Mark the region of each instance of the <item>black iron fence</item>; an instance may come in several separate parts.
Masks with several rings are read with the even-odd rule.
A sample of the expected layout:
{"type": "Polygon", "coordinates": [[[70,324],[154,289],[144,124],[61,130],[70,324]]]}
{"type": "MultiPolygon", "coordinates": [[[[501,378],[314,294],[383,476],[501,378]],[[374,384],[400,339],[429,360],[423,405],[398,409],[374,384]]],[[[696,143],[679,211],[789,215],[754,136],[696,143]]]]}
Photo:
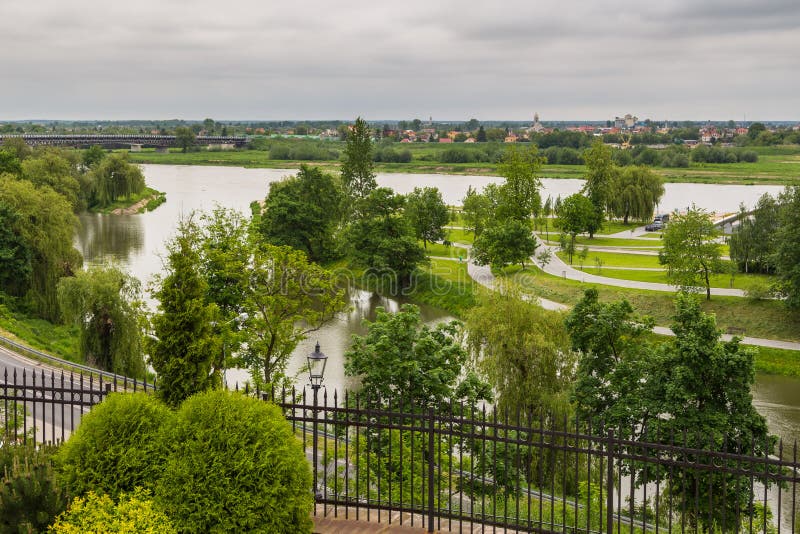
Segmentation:
{"type": "Polygon", "coordinates": [[[63,372],[46,370],[32,371],[25,369],[19,371],[6,368],[2,372],[0,388],[0,441],[48,443],[55,443],[66,440],[80,423],[81,418],[92,406],[101,402],[109,393],[119,391],[153,391],[153,386],[145,381],[134,380],[116,375],[109,378],[107,374],[63,372]]]}
{"type": "MultiPolygon", "coordinates": [[[[625,533],[644,532],[797,532],[799,475],[796,444],[758,444],[703,436],[704,448],[685,432],[678,436],[650,429],[647,442],[640,441],[644,428],[621,431],[564,417],[515,415],[501,419],[486,410],[455,404],[437,410],[411,403],[371,403],[359,397],[310,391],[254,393],[260,398],[278,403],[303,443],[313,470],[318,506],[315,513],[358,519],[408,523],[432,531],[473,531],[477,525],[513,532],[625,533]]],[[[136,382],[114,381],[87,375],[40,372],[4,373],[0,394],[3,440],[51,442],[66,440],[79,423],[82,415],[111,392],[142,390],[136,382]]]]}
{"type": "Polygon", "coordinates": [[[486,410],[454,405],[436,410],[409,403],[371,403],[354,396],[307,392],[262,396],[276,400],[303,441],[313,467],[319,514],[382,521],[404,521],[431,531],[473,531],[476,524],[518,532],[752,532],[797,532],[799,478],[796,442],[787,449],[782,442],[758,443],[706,436],[660,432],[658,426],[621,431],[565,417],[517,415],[501,419],[486,410]],[[644,434],[652,441],[640,441],[644,434]]]}

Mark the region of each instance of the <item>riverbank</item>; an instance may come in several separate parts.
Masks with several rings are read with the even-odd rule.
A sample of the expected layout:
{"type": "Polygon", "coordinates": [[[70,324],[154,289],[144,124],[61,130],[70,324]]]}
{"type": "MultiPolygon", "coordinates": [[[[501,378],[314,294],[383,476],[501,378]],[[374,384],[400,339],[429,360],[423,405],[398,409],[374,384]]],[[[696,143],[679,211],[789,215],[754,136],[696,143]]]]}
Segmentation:
{"type": "Polygon", "coordinates": [[[165,202],[166,202],[166,193],[147,187],[139,194],[133,194],[123,199],[118,200],[103,208],[87,210],[92,213],[119,215],[128,215],[152,211],[165,202]]]}
{"type": "MultiPolygon", "coordinates": [[[[692,164],[686,168],[653,168],[668,183],[740,184],[751,185],[790,185],[800,183],[800,145],[788,153],[776,150],[771,153],[765,150],[756,163],[706,164],[692,164]]],[[[269,151],[257,150],[211,151],[186,152],[171,151],[167,153],[147,151],[129,153],[131,163],[173,165],[228,166],[251,168],[298,168],[303,164],[313,165],[337,173],[341,165],[338,160],[296,160],[270,159],[269,151]]],[[[427,147],[419,148],[415,146],[411,153],[424,159],[414,159],[406,163],[375,162],[375,171],[388,173],[434,174],[497,176],[497,164],[491,162],[447,163],[436,161],[430,152],[435,149],[427,147]]],[[[541,176],[545,178],[583,178],[586,168],[582,165],[547,165],[542,166],[541,176]]],[[[399,151],[407,147],[392,145],[399,151]]]]}

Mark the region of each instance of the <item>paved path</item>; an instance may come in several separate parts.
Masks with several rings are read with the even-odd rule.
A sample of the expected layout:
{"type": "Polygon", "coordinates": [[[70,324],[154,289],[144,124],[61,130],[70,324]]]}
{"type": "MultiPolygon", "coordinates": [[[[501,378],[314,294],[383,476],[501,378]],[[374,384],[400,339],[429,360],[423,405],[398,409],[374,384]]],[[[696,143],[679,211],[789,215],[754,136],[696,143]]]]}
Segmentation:
{"type": "MultiPolygon", "coordinates": [[[[542,269],[547,273],[559,277],[589,283],[611,286],[665,292],[676,292],[676,287],[668,284],[620,279],[611,278],[584,272],[574,268],[566,263],[556,255],[558,248],[553,246],[547,246],[552,254],[552,260],[542,269]]],[[[744,297],[746,293],[742,290],[733,288],[711,288],[711,295],[726,296],[744,297]]],[[[704,287],[702,292],[705,293],[704,287]]]]}
{"type": "MultiPolygon", "coordinates": [[[[313,518],[315,534],[376,534],[381,533],[404,534],[421,534],[427,532],[427,517],[420,514],[411,514],[406,512],[370,510],[358,510],[358,521],[355,508],[339,507],[334,517],[334,507],[329,505],[326,513],[326,506],[322,504],[316,504],[316,514],[313,518]]],[[[522,531],[518,530],[511,530],[465,521],[461,521],[436,518],[434,524],[434,532],[457,532],[465,534],[478,533],[485,533],[500,534],[522,531]]]]}
{"type": "MultiPolygon", "coordinates": [[[[553,257],[550,263],[546,266],[545,272],[551,273],[553,263],[559,262],[565,269],[577,273],[582,278],[573,278],[581,281],[585,275],[587,283],[594,283],[619,286],[622,284],[607,284],[606,280],[616,282],[627,282],[633,284],[639,284],[663,286],[669,289],[657,289],[661,291],[675,292],[674,287],[664,284],[656,284],[615,279],[588,274],[574,269],[566,264],[555,255],[555,250],[551,250],[553,257]],[[604,280],[601,282],[590,281],[590,278],[604,280]]],[[[470,259],[467,266],[468,273],[473,280],[483,286],[493,290],[495,286],[496,278],[491,271],[491,267],[475,265],[470,259]]],[[[800,351],[800,342],[796,342],[740,336],[743,344],[766,347],[800,351]]],[[[530,301],[534,301],[544,308],[559,311],[564,311],[570,309],[567,305],[546,299],[531,297],[530,301]]],[[[670,328],[656,325],[653,330],[655,334],[675,336],[670,328]]],[[[723,334],[722,339],[727,342],[735,336],[728,334],[723,334]]],[[[555,276],[561,276],[561,272],[557,272],[555,276]]],[[[712,294],[721,294],[715,292],[712,287],[712,294]]],[[[461,248],[470,248],[465,245],[461,248]]]]}

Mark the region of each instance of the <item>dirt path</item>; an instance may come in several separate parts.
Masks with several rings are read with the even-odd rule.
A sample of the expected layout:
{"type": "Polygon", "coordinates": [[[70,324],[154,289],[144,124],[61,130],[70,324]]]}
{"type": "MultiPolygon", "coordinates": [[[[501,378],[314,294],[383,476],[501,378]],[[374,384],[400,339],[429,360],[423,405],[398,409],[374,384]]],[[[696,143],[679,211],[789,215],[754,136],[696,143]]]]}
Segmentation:
{"type": "Polygon", "coordinates": [[[140,209],[147,205],[150,200],[156,199],[159,195],[152,195],[152,196],[145,198],[134,204],[126,208],[117,208],[110,213],[113,215],[129,215],[138,213],[140,209]]]}

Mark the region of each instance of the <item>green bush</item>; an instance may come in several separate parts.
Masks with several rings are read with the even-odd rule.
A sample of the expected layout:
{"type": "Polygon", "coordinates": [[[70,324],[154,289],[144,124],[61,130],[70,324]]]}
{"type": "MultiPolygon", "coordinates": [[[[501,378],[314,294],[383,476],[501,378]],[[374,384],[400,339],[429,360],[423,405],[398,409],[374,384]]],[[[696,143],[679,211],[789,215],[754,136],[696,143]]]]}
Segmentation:
{"type": "Polygon", "coordinates": [[[56,534],[82,534],[86,532],[96,532],[126,534],[136,534],[142,532],[153,534],[171,534],[177,532],[166,514],[154,507],[148,492],[139,488],[132,494],[121,494],[118,503],[114,503],[110,497],[89,492],[85,498],[78,497],[71,504],[69,510],[61,515],[47,531],[56,534]]]}
{"type": "Polygon", "coordinates": [[[56,458],[68,488],[73,495],[82,495],[91,490],[115,496],[122,492],[131,492],[136,486],[149,487],[160,472],[165,461],[164,450],[157,438],[161,427],[172,421],[174,414],[153,396],[143,393],[112,394],[83,417],[79,428],[62,447],[56,458]]]}
{"type": "Polygon", "coordinates": [[[163,428],[162,441],[170,447],[170,453],[162,475],[156,483],[155,491],[156,501],[167,511],[180,532],[239,532],[290,533],[311,532],[310,514],[313,508],[312,475],[302,446],[276,406],[232,392],[212,391],[196,395],[186,400],[179,409],[175,424],[163,428]]]}
{"type": "Polygon", "coordinates": [[[53,522],[58,515],[66,509],[68,501],[67,493],[56,475],[53,465],[51,448],[42,448],[38,450],[31,446],[5,445],[0,448],[0,466],[2,477],[0,481],[0,533],[19,533],[40,532],[53,522]]]}

